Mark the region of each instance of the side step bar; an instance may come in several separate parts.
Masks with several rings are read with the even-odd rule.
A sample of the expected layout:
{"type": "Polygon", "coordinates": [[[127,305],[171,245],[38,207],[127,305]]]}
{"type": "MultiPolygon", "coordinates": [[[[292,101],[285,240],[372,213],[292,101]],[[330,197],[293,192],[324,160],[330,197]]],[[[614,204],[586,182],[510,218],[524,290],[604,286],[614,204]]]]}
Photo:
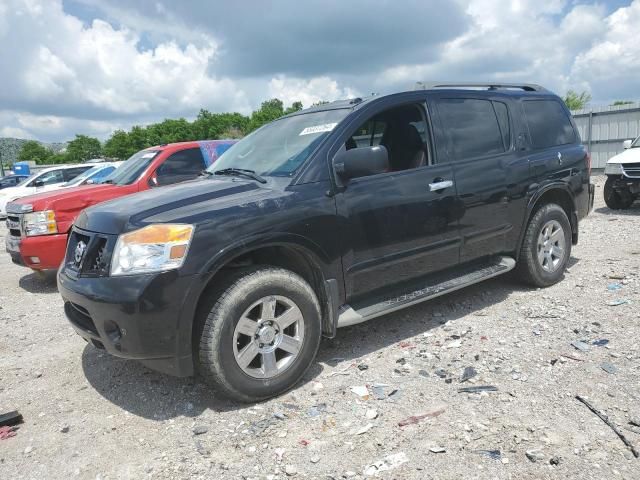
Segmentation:
{"type": "Polygon", "coordinates": [[[397,297],[387,298],[371,305],[353,307],[346,304],[340,308],[337,325],[338,328],[354,325],[422,302],[460,289],[493,277],[506,273],[515,267],[516,261],[509,257],[500,257],[478,268],[446,279],[439,283],[422,287],[405,293],[397,297]]]}

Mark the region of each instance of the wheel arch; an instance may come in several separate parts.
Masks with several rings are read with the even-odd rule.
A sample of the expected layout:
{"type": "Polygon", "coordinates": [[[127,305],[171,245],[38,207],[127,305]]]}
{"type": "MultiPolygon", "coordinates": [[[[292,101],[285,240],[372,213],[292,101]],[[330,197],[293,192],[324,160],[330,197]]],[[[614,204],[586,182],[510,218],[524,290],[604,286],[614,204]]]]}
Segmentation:
{"type": "Polygon", "coordinates": [[[203,312],[209,304],[220,279],[230,271],[252,265],[264,265],[283,268],[298,274],[310,285],[317,297],[321,308],[322,331],[325,336],[335,336],[335,325],[337,297],[337,279],[336,271],[328,255],[312,242],[305,238],[297,235],[276,236],[272,235],[268,237],[258,237],[240,241],[220,252],[204,266],[202,273],[203,280],[198,294],[191,334],[192,342],[198,334],[197,321],[203,317],[203,312]]]}
{"type": "Polygon", "coordinates": [[[565,212],[571,225],[572,243],[577,245],[578,237],[578,219],[576,205],[574,196],[570,189],[564,183],[550,184],[544,188],[540,189],[531,197],[527,206],[527,213],[522,226],[519,238],[517,256],[518,259],[527,227],[531,219],[542,206],[553,203],[559,205],[565,212]]]}

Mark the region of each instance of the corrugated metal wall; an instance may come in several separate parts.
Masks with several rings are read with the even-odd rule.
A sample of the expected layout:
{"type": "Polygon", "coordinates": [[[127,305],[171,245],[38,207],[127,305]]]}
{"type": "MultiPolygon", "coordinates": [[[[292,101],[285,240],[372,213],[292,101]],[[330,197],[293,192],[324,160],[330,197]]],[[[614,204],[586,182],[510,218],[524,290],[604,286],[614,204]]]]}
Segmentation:
{"type": "Polygon", "coordinates": [[[633,139],[640,135],[640,103],[626,105],[590,108],[571,112],[578,127],[583,143],[588,146],[592,156],[592,168],[603,168],[609,158],[623,151],[623,140],[633,139]]]}

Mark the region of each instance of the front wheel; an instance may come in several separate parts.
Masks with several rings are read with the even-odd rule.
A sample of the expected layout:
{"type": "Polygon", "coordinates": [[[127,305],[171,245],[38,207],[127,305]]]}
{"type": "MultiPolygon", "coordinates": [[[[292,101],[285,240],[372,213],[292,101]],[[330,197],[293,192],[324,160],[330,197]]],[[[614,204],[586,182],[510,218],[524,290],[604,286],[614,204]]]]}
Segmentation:
{"type": "Polygon", "coordinates": [[[604,199],[607,206],[611,209],[615,210],[622,209],[626,209],[630,207],[634,201],[634,198],[630,191],[626,190],[614,189],[615,180],[609,176],[605,182],[604,191],[604,199]]]}
{"type": "Polygon", "coordinates": [[[214,304],[201,320],[197,371],[208,383],[228,397],[247,402],[260,400],[275,396],[289,389],[297,383],[312,363],[319,346],[321,335],[320,309],[317,297],[307,282],[295,273],[283,269],[267,267],[256,267],[238,272],[219,289],[214,304]]]}
{"type": "Polygon", "coordinates": [[[570,257],[572,243],[570,222],[565,212],[558,204],[548,204],[541,207],[533,216],[529,222],[518,261],[516,273],[527,283],[537,287],[546,287],[554,284],[561,280],[568,261],[570,257]]]}

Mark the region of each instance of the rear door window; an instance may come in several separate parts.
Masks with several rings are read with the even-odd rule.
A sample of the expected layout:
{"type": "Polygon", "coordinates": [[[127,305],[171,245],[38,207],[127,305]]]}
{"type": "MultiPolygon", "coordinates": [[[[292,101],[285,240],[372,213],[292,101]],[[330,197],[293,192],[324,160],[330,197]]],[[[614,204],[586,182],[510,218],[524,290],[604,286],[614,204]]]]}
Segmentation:
{"type": "Polygon", "coordinates": [[[531,100],[523,102],[523,106],[530,133],[532,148],[539,149],[574,143],[576,139],[576,135],[567,113],[563,106],[558,101],[552,100],[531,100]]]}
{"type": "Polygon", "coordinates": [[[65,179],[65,181],[69,181],[91,168],[91,166],[85,166],[83,167],[79,167],[66,169],[63,171],[65,179]]]}
{"type": "Polygon", "coordinates": [[[441,99],[437,101],[437,107],[444,131],[446,147],[453,161],[486,156],[503,153],[505,149],[503,138],[496,114],[490,100],[467,98],[456,98],[454,99],[441,99]]]}
{"type": "Polygon", "coordinates": [[[161,166],[156,170],[156,177],[159,185],[167,185],[196,178],[202,171],[205,167],[204,159],[200,148],[192,148],[179,151],[173,154],[165,160],[161,166]]]}

